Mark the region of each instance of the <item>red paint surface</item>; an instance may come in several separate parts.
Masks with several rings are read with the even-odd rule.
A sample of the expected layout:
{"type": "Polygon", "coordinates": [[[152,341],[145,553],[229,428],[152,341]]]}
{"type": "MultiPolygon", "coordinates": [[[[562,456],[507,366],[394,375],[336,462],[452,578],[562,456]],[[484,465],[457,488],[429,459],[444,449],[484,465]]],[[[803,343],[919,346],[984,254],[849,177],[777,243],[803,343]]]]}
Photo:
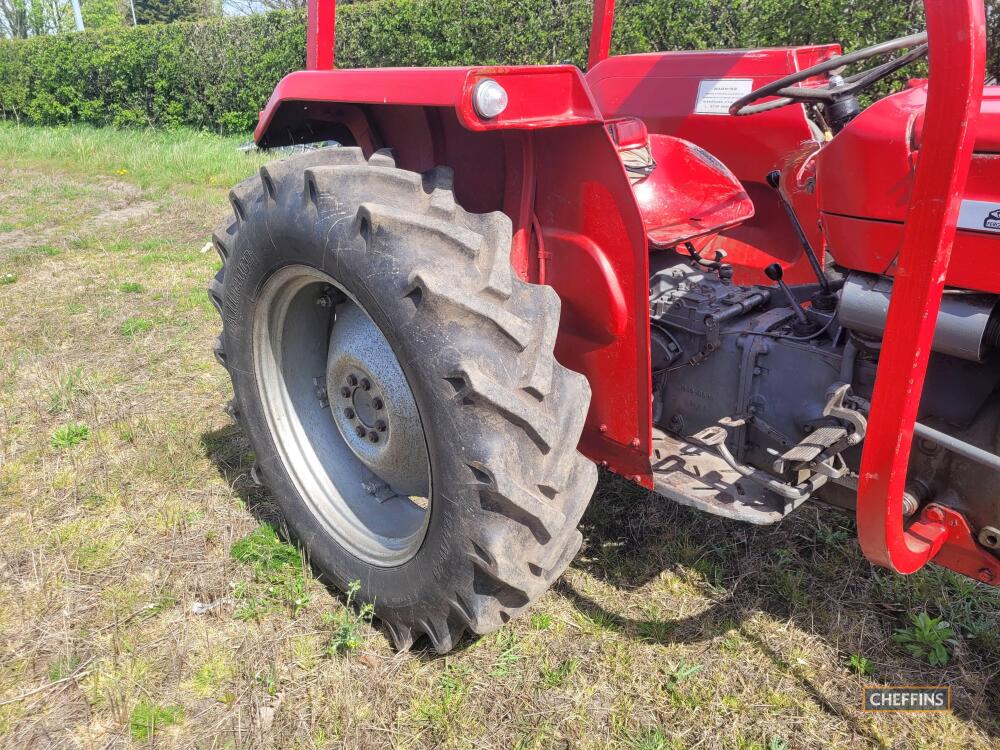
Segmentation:
{"type": "Polygon", "coordinates": [[[307,68],[311,70],[328,70],[334,67],[335,41],[336,0],[309,0],[307,12],[307,38],[306,42],[307,62],[307,68]]]}
{"type": "MultiPolygon", "coordinates": [[[[894,262],[903,241],[903,223],[911,200],[916,166],[922,145],[927,94],[927,82],[919,82],[911,88],[878,101],[851,122],[816,158],[818,202],[831,253],[842,266],[872,273],[895,273],[894,262]]],[[[1000,182],[1000,154],[988,152],[1000,143],[1000,87],[985,87],[976,125],[974,153],[962,198],[996,201],[1000,182]]],[[[1000,294],[1000,267],[996,263],[997,236],[959,229],[956,236],[946,277],[946,285],[1000,294]]]]}
{"type": "Polygon", "coordinates": [[[595,0],[590,41],[588,53],[588,69],[592,68],[598,63],[609,57],[615,9],[615,0],[595,0]]]}
{"type": "MultiPolygon", "coordinates": [[[[956,544],[945,521],[919,519],[904,529],[903,500],[914,427],[955,233],[959,206],[971,160],[982,94],[985,60],[985,12],[981,0],[925,0],[932,69],[926,108],[923,145],[919,154],[910,201],[907,209],[898,264],[872,401],[868,432],[864,445],[857,501],[858,536],[861,547],[870,560],[901,573],[912,573],[923,566],[948,545],[949,551],[956,544]]],[[[961,562],[953,549],[941,559],[961,562]]],[[[959,570],[974,577],[977,571],[959,570]]]]}
{"type": "Polygon", "coordinates": [[[556,356],[561,363],[587,376],[593,394],[580,449],[592,460],[651,488],[650,461],[652,419],[648,297],[648,255],[644,226],[628,180],[606,127],[599,125],[534,133],[537,177],[536,210],[547,253],[546,280],[560,295],[563,306],[556,356]]]}
{"type": "MultiPolygon", "coordinates": [[[[764,178],[773,169],[781,169],[804,148],[813,152],[817,147],[801,106],[792,106],[748,117],[695,113],[699,83],[705,79],[748,78],[756,88],[835,55],[841,50],[837,44],[775,49],[652,53],[612,57],[596,65],[586,76],[597,104],[606,117],[638,117],[645,122],[650,133],[678,137],[694,143],[722,162],[742,183],[756,210],[754,217],[708,240],[705,250],[726,250],[727,260],[735,266],[737,283],[769,283],[761,270],[778,259],[785,268],[785,278],[791,283],[809,283],[815,279],[782,206],[764,178]]],[[[821,257],[823,239],[817,225],[815,199],[809,195],[805,201],[793,200],[806,232],[821,257]]]]}
{"type": "Polygon", "coordinates": [[[754,206],[742,185],[722,163],[690,142],[669,136],[654,135],[649,138],[653,160],[662,167],[654,170],[652,174],[633,185],[633,190],[643,215],[650,244],[660,248],[669,248],[744,222],[754,216],[754,206]]]}
{"type": "Polygon", "coordinates": [[[554,66],[342,69],[300,71],[289,74],[278,83],[260,117],[254,139],[260,143],[283,106],[307,102],[345,102],[376,105],[413,105],[454,108],[463,127],[475,131],[518,129],[529,130],[604,122],[579,70],[573,66],[554,66]],[[472,103],[472,88],[483,78],[493,78],[507,90],[509,101],[507,109],[496,118],[486,119],[477,116],[472,103]]]}

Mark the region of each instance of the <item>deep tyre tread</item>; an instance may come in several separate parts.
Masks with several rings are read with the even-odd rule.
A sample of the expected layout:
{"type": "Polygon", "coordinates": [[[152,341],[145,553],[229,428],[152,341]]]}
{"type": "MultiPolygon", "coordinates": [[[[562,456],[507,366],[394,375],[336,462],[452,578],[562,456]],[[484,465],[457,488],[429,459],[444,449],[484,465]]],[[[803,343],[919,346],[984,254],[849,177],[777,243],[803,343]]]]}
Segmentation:
{"type": "Polygon", "coordinates": [[[584,377],[557,364],[553,352],[560,314],[559,298],[551,288],[525,283],[513,273],[509,260],[511,224],[503,213],[469,214],[454,202],[452,170],[440,167],[421,175],[398,169],[391,151],[378,151],[366,161],[358,148],[333,148],[306,152],[268,165],[229,193],[234,217],[212,237],[224,267],[209,285],[209,295],[223,318],[223,333],[212,346],[217,360],[229,371],[236,395],[230,413],[243,424],[257,456],[252,478],[267,485],[281,506],[289,527],[308,549],[314,564],[338,586],[361,580],[360,601],[372,602],[398,649],[408,649],[423,635],[440,654],[449,651],[467,631],[477,634],[493,632],[539,597],[567,567],[583,541],[577,526],[597,481],[597,468],[576,450],[591,393],[584,377]],[[356,295],[385,333],[402,365],[424,419],[434,484],[427,538],[413,560],[393,568],[375,568],[355,558],[321,531],[288,479],[260,410],[249,339],[256,293],[274,267],[299,262],[325,271],[356,295]]]}

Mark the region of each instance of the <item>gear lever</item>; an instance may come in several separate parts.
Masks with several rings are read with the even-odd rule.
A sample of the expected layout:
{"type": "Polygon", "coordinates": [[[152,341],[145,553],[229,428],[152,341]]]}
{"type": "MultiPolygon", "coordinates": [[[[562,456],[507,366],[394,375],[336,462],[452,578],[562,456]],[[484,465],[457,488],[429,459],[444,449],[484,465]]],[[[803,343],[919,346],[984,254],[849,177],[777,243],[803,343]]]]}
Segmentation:
{"type": "Polygon", "coordinates": [[[831,288],[830,283],[791,205],[779,188],[781,175],[780,171],[774,170],[766,176],[767,183],[774,190],[788,217],[820,286],[819,290],[813,297],[813,305],[816,310],[831,311],[836,309],[837,299],[831,288]]]}
{"type": "Polygon", "coordinates": [[[777,284],[786,297],[796,316],[796,321],[793,325],[793,332],[797,335],[804,335],[815,331],[815,326],[808,318],[788,286],[783,280],[783,270],[780,264],[772,263],[763,270],[766,276],[777,284]]]}

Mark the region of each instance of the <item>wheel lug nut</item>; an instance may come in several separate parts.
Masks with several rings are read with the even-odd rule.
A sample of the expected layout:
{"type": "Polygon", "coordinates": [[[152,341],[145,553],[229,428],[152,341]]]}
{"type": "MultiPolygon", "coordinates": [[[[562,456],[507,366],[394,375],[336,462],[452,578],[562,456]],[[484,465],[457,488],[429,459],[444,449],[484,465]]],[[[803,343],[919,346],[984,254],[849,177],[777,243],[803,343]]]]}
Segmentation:
{"type": "Polygon", "coordinates": [[[357,377],[353,374],[347,375],[347,382],[348,386],[352,387],[357,386],[358,382],[357,377]]]}
{"type": "Polygon", "coordinates": [[[350,397],[351,393],[351,389],[345,386],[340,389],[340,395],[345,398],[346,398],[350,397]]]}
{"type": "Polygon", "coordinates": [[[343,411],[345,417],[350,420],[353,420],[355,416],[355,411],[351,408],[345,408],[343,411]]]}
{"type": "Polygon", "coordinates": [[[387,424],[384,420],[380,419],[376,421],[375,426],[378,432],[387,432],[387,424]]]}
{"type": "Polygon", "coordinates": [[[364,437],[366,433],[365,427],[361,425],[357,425],[355,429],[356,433],[359,437],[364,437]]]}
{"type": "Polygon", "coordinates": [[[360,387],[361,385],[362,390],[366,391],[370,390],[371,386],[370,381],[366,378],[362,378],[360,382],[360,387]]]}
{"type": "Polygon", "coordinates": [[[368,438],[370,442],[375,443],[379,442],[379,434],[375,431],[370,431],[368,434],[368,438]]]}
{"type": "Polygon", "coordinates": [[[375,397],[372,401],[373,407],[377,410],[383,409],[384,405],[383,400],[379,397],[375,397]]]}

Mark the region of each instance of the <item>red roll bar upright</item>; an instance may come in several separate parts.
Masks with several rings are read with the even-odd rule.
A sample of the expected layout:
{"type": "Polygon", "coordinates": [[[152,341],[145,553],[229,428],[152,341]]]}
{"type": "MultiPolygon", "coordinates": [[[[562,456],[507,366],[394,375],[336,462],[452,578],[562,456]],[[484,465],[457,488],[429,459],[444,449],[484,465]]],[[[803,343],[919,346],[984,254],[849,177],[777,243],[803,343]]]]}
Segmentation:
{"type": "Polygon", "coordinates": [[[592,25],[587,66],[590,70],[599,62],[607,58],[610,53],[611,40],[615,10],[615,0],[595,0],[592,21],[592,25]]]}
{"type": "Polygon", "coordinates": [[[336,0],[308,0],[307,19],[307,32],[306,47],[307,57],[306,66],[308,70],[331,70],[334,66],[335,44],[336,0]]]}
{"type": "Polygon", "coordinates": [[[917,520],[904,530],[903,499],[914,428],[955,233],[957,219],[971,159],[985,76],[985,17],[983,0],[925,0],[931,67],[924,128],[910,202],[908,206],[863,453],[858,492],[857,519],[860,546],[871,561],[905,574],[916,571],[941,552],[943,557],[962,556],[971,576],[991,581],[999,569],[968,546],[969,532],[961,515],[931,503],[917,520]]]}

